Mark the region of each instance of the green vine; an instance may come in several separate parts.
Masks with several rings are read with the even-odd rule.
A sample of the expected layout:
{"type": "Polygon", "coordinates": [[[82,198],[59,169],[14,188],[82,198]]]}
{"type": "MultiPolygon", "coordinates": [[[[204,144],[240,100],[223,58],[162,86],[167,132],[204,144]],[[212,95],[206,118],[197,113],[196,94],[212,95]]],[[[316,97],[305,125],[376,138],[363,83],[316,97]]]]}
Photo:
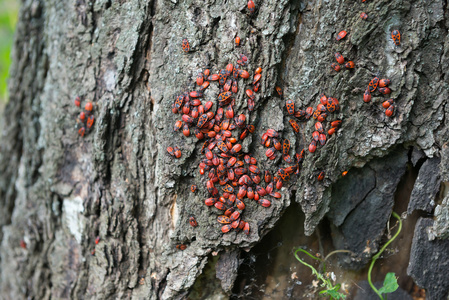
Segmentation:
{"type": "MultiPolygon", "coordinates": [[[[345,299],[346,297],[344,294],[339,292],[341,285],[339,284],[333,285],[330,279],[325,277],[326,267],[326,260],[332,255],[338,253],[353,253],[348,250],[336,250],[331,252],[323,259],[315,256],[305,250],[298,248],[294,254],[295,258],[301,263],[311,269],[313,274],[321,281],[321,285],[324,289],[318,293],[321,295],[328,296],[332,299],[345,299]],[[303,253],[315,260],[319,260],[322,265],[322,273],[318,272],[313,266],[300,259],[298,255],[298,251],[303,253]]],[[[391,272],[386,274],[383,285],[379,290],[373,285],[371,278],[371,274],[374,264],[391,242],[397,238],[402,229],[402,222],[400,216],[396,213],[392,211],[392,216],[396,218],[398,221],[399,226],[397,231],[393,237],[387,241],[377,254],[373,256],[368,272],[368,283],[381,300],[386,300],[387,298],[386,294],[394,292],[398,287],[397,280],[394,273],[391,272]]]]}
{"type": "Polygon", "coordinates": [[[330,253],[323,259],[317,257],[305,250],[298,248],[294,254],[296,259],[301,263],[311,269],[313,274],[322,282],[321,286],[325,288],[324,290],[320,291],[320,295],[328,296],[332,299],[345,299],[345,295],[339,292],[341,286],[340,284],[332,285],[331,279],[327,278],[323,275],[326,271],[326,266],[325,262],[331,255],[344,252],[347,253],[352,253],[348,250],[337,250],[330,253]],[[321,262],[322,264],[322,273],[318,272],[313,266],[300,259],[297,252],[302,252],[312,258],[321,262]]]}
{"type": "Polygon", "coordinates": [[[397,238],[397,237],[401,231],[402,227],[402,222],[400,216],[396,213],[392,211],[392,216],[398,220],[399,224],[398,230],[392,238],[388,240],[385,244],[375,256],[373,256],[368,272],[368,280],[369,284],[373,290],[379,297],[380,299],[385,300],[387,299],[387,296],[384,297],[383,294],[391,293],[395,291],[398,287],[397,280],[394,273],[387,273],[383,285],[383,287],[378,290],[373,284],[371,278],[371,274],[374,264],[383,252],[393,240],[397,238]]]}

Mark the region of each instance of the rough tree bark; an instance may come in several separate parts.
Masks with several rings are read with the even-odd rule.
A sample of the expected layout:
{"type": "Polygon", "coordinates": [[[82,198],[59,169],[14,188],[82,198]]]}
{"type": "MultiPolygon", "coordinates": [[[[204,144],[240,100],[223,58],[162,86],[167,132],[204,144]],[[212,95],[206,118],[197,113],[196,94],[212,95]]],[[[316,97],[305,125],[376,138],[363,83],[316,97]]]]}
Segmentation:
{"type": "MultiPolygon", "coordinates": [[[[0,265],[2,298],[142,299],[200,297],[192,292],[192,287],[208,262],[212,262],[224,291],[215,290],[217,298],[230,294],[239,270],[241,250],[250,251],[275,225],[289,206],[299,204],[305,216],[301,223],[293,223],[304,235],[310,236],[322,220],[327,219],[334,247],[353,250],[354,256],[340,256],[341,268],[361,269],[380,246],[392,210],[419,218],[413,245],[404,245],[411,253],[408,271],[418,285],[426,289],[428,299],[447,298],[449,215],[448,80],[448,1],[349,1],[256,1],[257,10],[254,16],[248,16],[245,0],[210,0],[200,1],[22,0],[9,86],[11,98],[2,119],[2,139],[0,157],[0,265]],[[256,110],[248,119],[257,129],[242,145],[258,159],[260,168],[275,170],[282,161],[268,162],[258,141],[266,128],[274,128],[290,139],[293,149],[299,150],[309,145],[313,122],[301,123],[301,134],[295,134],[289,124],[283,102],[275,93],[275,85],[283,86],[286,99],[294,99],[297,107],[316,106],[321,92],[339,98],[341,110],[335,115],[343,119],[342,129],[314,154],[307,153],[300,175],[292,177],[282,190],[282,198],[267,209],[252,202],[247,203],[245,218],[251,225],[250,236],[239,233],[222,234],[215,215],[202,202],[207,196],[204,177],[198,173],[201,142],[172,132],[173,124],[179,117],[171,113],[171,106],[177,94],[192,88],[196,73],[206,67],[216,71],[237,60],[241,52],[249,57],[248,71],[262,66],[261,90],[256,99],[256,110]],[[374,94],[370,105],[361,101],[364,89],[375,74],[391,79],[392,96],[397,104],[395,117],[387,118],[380,104],[383,98],[374,94]],[[79,108],[72,104],[76,95],[94,101],[95,129],[82,139],[75,128],[79,108]],[[329,67],[337,50],[357,64],[354,70],[336,73],[329,67]],[[400,205],[393,201],[408,173],[412,189],[400,205]],[[175,160],[166,154],[166,147],[175,143],[183,149],[182,159],[175,160]],[[394,28],[403,33],[401,46],[394,46],[390,34],[394,28]],[[190,39],[191,53],[182,53],[180,44],[183,37],[190,39]],[[335,37],[340,30],[347,30],[349,35],[337,44],[335,37]],[[187,223],[192,213],[201,225],[194,229],[187,223]],[[315,181],[319,170],[326,170],[325,182],[315,181]],[[238,34],[242,40],[241,48],[234,48],[233,39],[238,34]],[[188,188],[195,183],[200,187],[199,193],[192,195],[188,188]],[[184,252],[174,248],[179,242],[189,245],[184,252]],[[363,10],[370,16],[366,22],[358,16],[363,10]],[[350,170],[346,178],[339,175],[345,170],[350,170]],[[26,249],[20,247],[20,241],[26,242],[26,249]]],[[[236,98],[236,113],[247,113],[243,82],[236,98]]],[[[218,91],[212,84],[204,97],[212,99],[218,91]]],[[[408,235],[413,238],[413,225],[408,235]]]]}

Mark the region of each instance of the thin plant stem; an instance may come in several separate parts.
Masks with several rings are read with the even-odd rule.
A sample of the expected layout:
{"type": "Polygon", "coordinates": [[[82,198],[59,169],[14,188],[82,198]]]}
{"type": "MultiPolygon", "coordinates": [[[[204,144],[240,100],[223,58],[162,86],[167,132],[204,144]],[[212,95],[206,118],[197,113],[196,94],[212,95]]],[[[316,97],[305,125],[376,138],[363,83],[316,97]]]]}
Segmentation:
{"type": "Polygon", "coordinates": [[[396,218],[399,222],[399,226],[397,231],[393,237],[389,240],[385,244],[375,256],[373,256],[368,272],[368,280],[369,284],[374,291],[379,297],[381,300],[385,300],[385,299],[375,286],[373,284],[371,278],[371,274],[374,264],[378,258],[379,258],[382,253],[394,239],[398,236],[401,231],[402,227],[402,223],[401,219],[399,215],[393,211],[392,216],[396,218]]]}

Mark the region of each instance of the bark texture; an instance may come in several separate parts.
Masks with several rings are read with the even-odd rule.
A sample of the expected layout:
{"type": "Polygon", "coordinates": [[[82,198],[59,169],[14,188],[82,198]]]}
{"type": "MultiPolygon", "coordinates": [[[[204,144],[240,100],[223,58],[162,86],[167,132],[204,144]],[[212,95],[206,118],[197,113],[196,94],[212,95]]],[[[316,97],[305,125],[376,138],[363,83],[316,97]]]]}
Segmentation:
{"type": "MultiPolygon", "coordinates": [[[[292,202],[297,202],[304,213],[304,234],[310,236],[323,219],[329,219],[334,247],[353,250],[354,256],[340,258],[344,268],[360,269],[378,249],[393,207],[398,185],[409,168],[415,168],[419,173],[412,194],[413,202],[402,211],[434,214],[435,222],[419,222],[409,271],[416,277],[416,265],[438,263],[425,257],[446,245],[449,234],[449,128],[448,123],[449,71],[448,1],[303,1],[272,0],[256,1],[257,11],[252,17],[247,14],[246,1],[108,0],[23,0],[17,29],[9,87],[11,97],[2,119],[2,142],[0,146],[0,290],[5,299],[34,298],[117,299],[166,299],[201,296],[192,287],[209,260],[216,264],[216,275],[224,291],[215,290],[215,297],[225,297],[231,293],[239,266],[241,250],[250,251],[275,225],[292,202]],[[258,160],[260,168],[275,171],[282,161],[267,161],[259,141],[262,133],[271,128],[281,132],[297,151],[308,146],[314,129],[312,121],[301,123],[301,133],[296,135],[289,124],[283,101],[275,93],[276,84],[284,88],[285,99],[294,99],[296,107],[317,106],[321,92],[339,99],[341,110],[333,116],[343,119],[342,128],[313,154],[307,153],[300,175],[292,178],[282,189],[282,198],[267,209],[248,201],[244,219],[252,225],[249,236],[239,233],[222,234],[214,213],[204,205],[206,176],[200,176],[198,170],[202,142],[173,132],[173,123],[180,118],[171,112],[172,103],[179,93],[193,89],[196,73],[208,67],[214,73],[237,60],[240,53],[248,55],[251,74],[259,65],[263,69],[260,92],[256,95],[256,111],[247,117],[257,130],[243,142],[243,151],[252,153],[258,160]],[[392,96],[397,104],[395,117],[387,118],[381,105],[384,98],[374,94],[370,105],[361,101],[367,84],[376,75],[391,79],[392,96]],[[76,118],[81,110],[72,104],[76,95],[94,101],[95,128],[83,138],[77,135],[76,118]],[[336,51],[356,63],[355,69],[336,73],[330,67],[336,51]],[[182,158],[176,161],[165,153],[168,145],[178,145],[182,150],[182,158]],[[390,34],[393,29],[401,30],[401,46],[394,46],[390,34]],[[186,54],[180,50],[183,37],[190,41],[191,51],[186,54]],[[348,36],[338,43],[334,38],[340,30],[348,30],[348,36]],[[195,215],[200,225],[194,229],[188,222],[189,215],[195,215]],[[324,182],[317,182],[316,177],[320,170],[327,172],[324,182]],[[236,48],[233,41],[236,34],[242,38],[241,48],[236,48]],[[190,184],[199,186],[199,193],[190,193],[190,184]],[[358,17],[363,10],[369,15],[367,22],[358,17]],[[184,252],[174,246],[182,243],[188,246],[184,252]],[[20,247],[20,241],[26,242],[26,249],[20,247]]],[[[234,108],[237,114],[247,113],[245,87],[242,82],[234,108]]],[[[448,284],[430,287],[426,280],[414,279],[439,297],[448,297],[448,284]]],[[[446,257],[437,271],[433,278],[439,278],[448,272],[449,264],[446,257]]],[[[204,98],[215,101],[218,88],[212,83],[204,98]]]]}

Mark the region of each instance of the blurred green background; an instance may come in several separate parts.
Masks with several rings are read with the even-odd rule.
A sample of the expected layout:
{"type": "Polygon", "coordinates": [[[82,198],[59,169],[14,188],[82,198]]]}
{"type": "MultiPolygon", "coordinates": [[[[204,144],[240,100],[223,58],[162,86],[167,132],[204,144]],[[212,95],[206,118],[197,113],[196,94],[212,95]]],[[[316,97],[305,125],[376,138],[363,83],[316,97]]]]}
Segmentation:
{"type": "Polygon", "coordinates": [[[11,59],[10,55],[13,42],[13,36],[18,15],[19,4],[19,0],[0,0],[0,106],[3,106],[8,100],[7,82],[10,64],[11,64],[11,59]]]}

